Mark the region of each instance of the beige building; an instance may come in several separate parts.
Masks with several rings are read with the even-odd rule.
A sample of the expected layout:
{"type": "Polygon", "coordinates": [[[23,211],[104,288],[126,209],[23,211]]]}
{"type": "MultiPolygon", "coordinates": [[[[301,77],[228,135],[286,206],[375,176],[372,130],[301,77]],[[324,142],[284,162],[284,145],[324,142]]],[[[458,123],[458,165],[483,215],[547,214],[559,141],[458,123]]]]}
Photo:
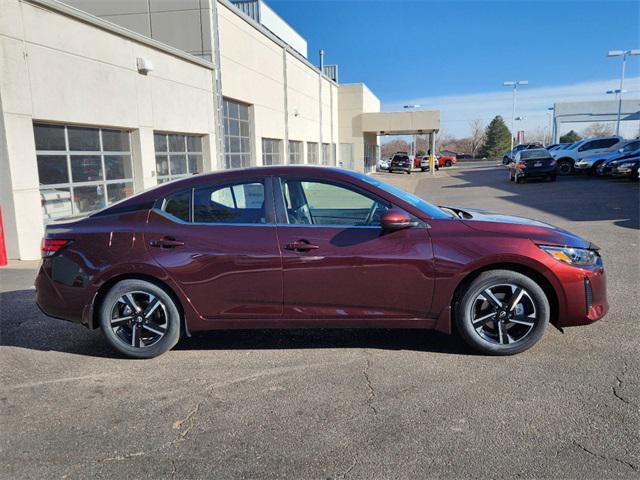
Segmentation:
{"type": "MultiPolygon", "coordinates": [[[[8,258],[38,259],[44,224],[62,217],[81,215],[162,182],[196,173],[252,165],[304,163],[340,166],[364,172],[376,168],[379,130],[363,130],[364,117],[380,111],[380,100],[363,84],[337,84],[337,66],[320,69],[307,60],[307,42],[262,1],[192,0],[65,0],[0,0],[0,196],[8,258]]],[[[438,129],[434,116],[430,128],[438,129]]]]}

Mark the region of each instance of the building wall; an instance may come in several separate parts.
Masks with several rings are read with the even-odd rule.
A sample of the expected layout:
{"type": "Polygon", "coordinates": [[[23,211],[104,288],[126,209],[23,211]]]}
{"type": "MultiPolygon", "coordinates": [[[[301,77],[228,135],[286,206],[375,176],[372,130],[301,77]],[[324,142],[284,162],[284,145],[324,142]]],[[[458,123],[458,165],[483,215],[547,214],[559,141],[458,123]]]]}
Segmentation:
{"type": "Polygon", "coordinates": [[[189,53],[212,61],[211,24],[211,10],[209,1],[195,0],[61,0],[67,4],[138,33],[175,47],[189,53]]]}
{"type": "Polygon", "coordinates": [[[135,190],[139,191],[156,184],[153,130],[203,135],[203,169],[212,170],[215,156],[214,127],[212,66],[201,60],[193,62],[141,42],[136,41],[90,23],[29,3],[16,0],[0,0],[0,96],[2,100],[0,143],[0,163],[3,213],[9,258],[34,259],[39,258],[39,243],[43,230],[33,126],[33,121],[37,121],[128,129],[131,135],[135,190]],[[150,60],[155,69],[148,76],[138,73],[135,62],[138,56],[150,60]]]}
{"type": "Polygon", "coordinates": [[[370,148],[375,150],[378,145],[378,139],[376,134],[363,134],[361,116],[363,112],[380,112],[380,100],[362,83],[357,83],[353,84],[340,84],[338,91],[339,96],[338,103],[339,120],[338,124],[339,128],[339,140],[340,144],[352,144],[353,164],[354,171],[365,172],[365,167],[364,161],[365,155],[365,145],[370,145],[370,148]]]}
{"type": "Polygon", "coordinates": [[[320,75],[319,71],[289,48],[267,36],[255,23],[250,21],[232,4],[225,2],[218,2],[218,13],[222,84],[222,93],[224,97],[250,104],[254,121],[254,136],[253,162],[258,165],[262,163],[262,138],[282,139],[286,154],[286,139],[304,142],[304,157],[306,162],[307,142],[337,143],[337,85],[326,77],[320,75]],[[320,128],[320,117],[322,117],[322,128],[320,128]],[[332,108],[331,98],[335,98],[332,108]]]}

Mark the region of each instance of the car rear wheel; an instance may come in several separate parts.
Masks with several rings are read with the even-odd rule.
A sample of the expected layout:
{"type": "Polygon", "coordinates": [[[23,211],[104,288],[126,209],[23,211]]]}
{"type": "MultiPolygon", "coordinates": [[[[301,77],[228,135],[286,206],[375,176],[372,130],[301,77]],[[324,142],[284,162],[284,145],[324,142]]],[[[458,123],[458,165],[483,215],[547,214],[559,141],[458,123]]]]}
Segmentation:
{"type": "Polygon", "coordinates": [[[517,171],[514,174],[514,179],[515,183],[521,183],[525,180],[524,179],[517,171]]]}
{"type": "Polygon", "coordinates": [[[517,272],[506,270],[493,270],[482,273],[469,285],[456,306],[456,322],[462,338],[473,348],[483,353],[495,355],[511,355],[527,350],[540,340],[549,323],[550,311],[549,301],[541,287],[529,277],[517,272]]]}
{"type": "Polygon", "coordinates": [[[567,160],[560,160],[557,164],[558,174],[564,176],[569,175],[571,174],[573,170],[573,166],[571,161],[567,160]]]}
{"type": "Polygon", "coordinates": [[[174,301],[168,293],[157,285],[143,280],[132,279],[119,282],[112,287],[102,301],[100,311],[100,325],[103,333],[112,347],[129,357],[142,359],[155,357],[173,348],[180,338],[180,313],[174,301]]]}
{"type": "Polygon", "coordinates": [[[447,167],[451,167],[452,166],[452,162],[449,160],[448,159],[445,163],[446,168],[447,167]]]}

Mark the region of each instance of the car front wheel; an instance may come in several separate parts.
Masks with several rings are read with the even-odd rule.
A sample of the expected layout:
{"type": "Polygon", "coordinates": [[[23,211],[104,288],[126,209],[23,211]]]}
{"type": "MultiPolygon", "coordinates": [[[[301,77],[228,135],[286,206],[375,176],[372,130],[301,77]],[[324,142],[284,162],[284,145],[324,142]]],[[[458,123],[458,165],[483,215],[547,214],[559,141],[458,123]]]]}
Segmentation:
{"type": "Polygon", "coordinates": [[[481,274],[469,284],[455,308],[456,323],[461,336],[473,348],[483,353],[494,355],[509,355],[522,352],[530,348],[541,339],[549,323],[550,313],[549,301],[541,287],[529,277],[517,272],[506,270],[492,270],[481,274]]]}
{"type": "Polygon", "coordinates": [[[120,281],[112,287],[102,301],[99,313],[100,328],[110,345],[117,350],[127,356],[140,359],[152,358],[164,353],[174,347],[180,338],[180,313],[174,301],[166,291],[153,283],[136,279],[120,281]]]}
{"type": "Polygon", "coordinates": [[[562,160],[557,163],[558,174],[564,176],[569,175],[571,174],[573,170],[573,166],[571,162],[567,160],[562,160]]]}

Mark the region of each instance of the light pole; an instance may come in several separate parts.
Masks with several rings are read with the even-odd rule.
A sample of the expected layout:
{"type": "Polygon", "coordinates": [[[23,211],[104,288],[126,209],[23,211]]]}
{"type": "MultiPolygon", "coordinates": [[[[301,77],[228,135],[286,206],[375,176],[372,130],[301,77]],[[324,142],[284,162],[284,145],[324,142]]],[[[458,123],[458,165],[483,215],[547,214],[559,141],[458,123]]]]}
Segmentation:
{"type": "MultiPolygon", "coordinates": [[[[415,157],[415,156],[417,152],[417,136],[415,133],[413,136],[413,145],[411,154],[415,157]]],[[[421,107],[421,105],[404,105],[403,107],[404,109],[412,111],[416,109],[421,107]]]]}
{"type": "Polygon", "coordinates": [[[636,56],[640,55],[640,49],[634,49],[632,50],[613,50],[608,52],[608,57],[615,57],[622,56],[623,58],[621,70],[620,87],[613,93],[617,93],[618,99],[617,124],[616,122],[616,135],[619,135],[622,103],[622,98],[624,91],[624,81],[626,62],[626,56],[636,56]]]}
{"type": "Polygon", "coordinates": [[[553,107],[549,107],[547,108],[548,112],[547,113],[549,117],[549,140],[548,144],[552,144],[556,142],[555,137],[555,127],[554,129],[555,121],[554,117],[555,115],[555,106],[553,107]]]}
{"type": "Polygon", "coordinates": [[[512,111],[511,134],[511,153],[513,150],[513,139],[514,141],[513,135],[515,127],[515,117],[516,99],[517,87],[520,85],[528,85],[528,80],[516,80],[512,81],[507,81],[503,82],[504,86],[512,87],[513,92],[512,111]]]}

